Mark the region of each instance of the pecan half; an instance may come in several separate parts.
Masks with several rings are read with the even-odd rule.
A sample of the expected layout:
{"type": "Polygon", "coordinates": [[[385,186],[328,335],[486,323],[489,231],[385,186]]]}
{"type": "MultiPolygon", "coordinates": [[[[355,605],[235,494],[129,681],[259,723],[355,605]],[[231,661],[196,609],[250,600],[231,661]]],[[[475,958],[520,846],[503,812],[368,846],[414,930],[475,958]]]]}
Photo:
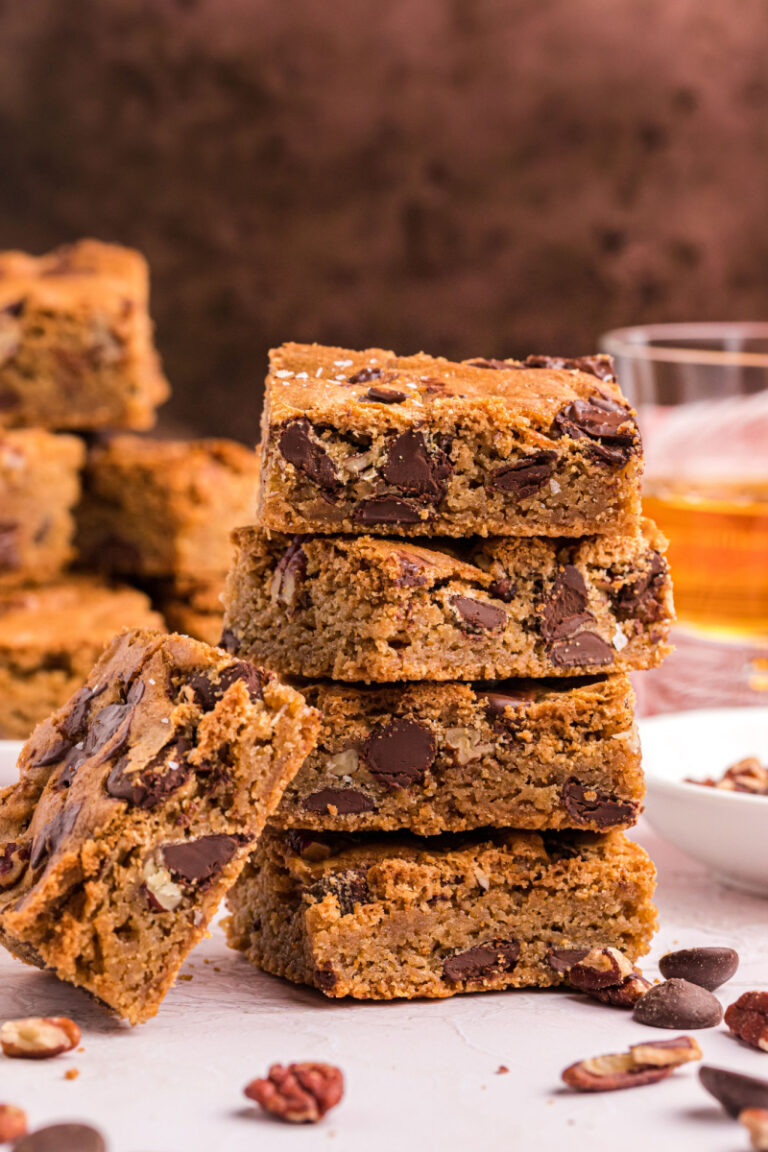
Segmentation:
{"type": "Polygon", "coordinates": [[[616,1007],[631,1009],[652,986],[633,965],[623,953],[612,947],[596,948],[550,949],[549,963],[557,971],[563,973],[569,986],[601,1002],[616,1007]]]}
{"type": "Polygon", "coordinates": [[[296,1123],[315,1123],[341,1101],[344,1089],[343,1073],[331,1064],[307,1062],[285,1065],[275,1064],[270,1067],[267,1077],[256,1079],[249,1083],[244,1090],[245,1096],[258,1103],[263,1109],[281,1120],[296,1123]]]}
{"type": "Polygon", "coordinates": [[[19,1107],[9,1104],[0,1104],[0,1144],[12,1143],[27,1133],[27,1120],[26,1113],[19,1107]]]}
{"type": "Polygon", "coordinates": [[[71,1019],[63,1017],[44,1018],[38,1017],[32,1017],[7,1021],[0,1028],[0,1046],[4,1054],[9,1057],[32,1059],[45,1059],[57,1056],[75,1048],[80,1041],[81,1034],[79,1028],[71,1019]]]}
{"type": "Polygon", "coordinates": [[[752,1047],[768,1052],[768,991],[749,991],[742,994],[739,999],[729,1006],[725,1013],[725,1023],[734,1035],[752,1047]]]}
{"type": "Polygon", "coordinates": [[[574,1090],[591,1092],[620,1090],[658,1082],[666,1077],[677,1067],[692,1060],[701,1059],[702,1053],[695,1040],[687,1036],[682,1036],[670,1041],[646,1042],[631,1046],[628,1052],[599,1056],[580,1061],[566,1068],[562,1074],[563,1081],[574,1090]]]}

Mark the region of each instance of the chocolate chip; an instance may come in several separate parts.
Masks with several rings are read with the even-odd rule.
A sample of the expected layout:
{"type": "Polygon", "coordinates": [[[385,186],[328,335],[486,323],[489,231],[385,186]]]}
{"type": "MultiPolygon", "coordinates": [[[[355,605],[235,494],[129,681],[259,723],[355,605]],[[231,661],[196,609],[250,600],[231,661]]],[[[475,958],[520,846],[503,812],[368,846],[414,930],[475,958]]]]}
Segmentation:
{"type": "Polygon", "coordinates": [[[451,983],[476,981],[498,973],[514,971],[520,955],[520,942],[514,940],[494,940],[449,957],[443,963],[443,977],[451,983]]]}
{"type": "Polygon", "coordinates": [[[310,890],[309,894],[313,901],[320,902],[330,894],[335,898],[341,915],[352,914],[356,905],[371,903],[371,894],[367,881],[367,868],[355,868],[341,872],[329,873],[322,877],[310,890]]]}
{"type": "Polygon", "coordinates": [[[145,766],[140,772],[128,772],[128,758],[121,759],[108,775],[105,785],[107,793],[114,798],[126,801],[131,806],[150,811],[187,781],[191,770],[186,757],[192,745],[186,738],[180,737],[166,744],[145,766]]]}
{"type": "Polygon", "coordinates": [[[399,552],[397,556],[401,571],[395,582],[398,587],[421,587],[429,582],[428,570],[430,566],[429,562],[408,552],[399,552]]]}
{"type": "Polygon", "coordinates": [[[58,738],[47,748],[42,750],[40,754],[31,758],[28,764],[28,770],[40,767],[49,766],[61,760],[69,753],[72,748],[72,741],[62,738],[58,738]]]}
{"type": "Polygon", "coordinates": [[[434,762],[436,754],[436,743],[432,732],[424,725],[410,718],[397,718],[381,724],[372,730],[360,750],[360,757],[378,783],[388,788],[403,788],[422,783],[425,775],[434,762]]]}
{"type": "Polygon", "coordinates": [[[0,522],[0,571],[12,571],[17,569],[21,566],[22,558],[20,553],[18,537],[19,533],[19,524],[15,522],[0,522]]]}
{"type": "Polygon", "coordinates": [[[548,961],[553,970],[561,974],[567,973],[573,966],[577,964],[587,956],[592,949],[588,947],[577,947],[573,948],[550,948],[548,952],[548,961]]]}
{"type": "Polygon", "coordinates": [[[123,704],[116,703],[104,706],[91,721],[83,750],[85,758],[97,757],[99,752],[105,749],[119,732],[119,738],[109,747],[108,754],[109,759],[115,756],[128,744],[131,718],[135,707],[135,702],[127,702],[123,704]]]}
{"type": "Polygon", "coordinates": [[[162,847],[161,852],[164,862],[169,871],[188,884],[197,885],[210,879],[228,863],[240,845],[236,837],[224,835],[210,835],[199,839],[179,844],[169,844],[162,847]]]}
{"type": "Polygon", "coordinates": [[[550,433],[554,437],[566,435],[575,440],[589,439],[591,453],[604,462],[617,465],[624,465],[640,446],[635,422],[628,410],[616,402],[597,395],[588,400],[575,400],[556,413],[550,433]]]}
{"type": "Polygon", "coordinates": [[[101,1134],[93,1127],[78,1123],[61,1123],[46,1126],[24,1136],[14,1144],[14,1152],[106,1152],[106,1143],[101,1134]]]}
{"type": "Polygon", "coordinates": [[[657,1028],[692,1029],[714,1027],[721,1023],[723,1016],[722,1005],[709,991],[684,979],[674,978],[653,987],[637,1002],[632,1017],[638,1022],[657,1028]]]}
{"type": "Polygon", "coordinates": [[[356,373],[347,378],[349,384],[354,384],[365,383],[373,380],[380,379],[382,375],[382,368],[371,367],[362,369],[356,373]]]}
{"type": "Polygon", "coordinates": [[[590,374],[604,381],[615,380],[615,372],[612,357],[605,355],[597,355],[567,358],[536,355],[529,355],[523,363],[525,368],[544,368],[560,370],[575,370],[590,374]]]}
{"type": "Polygon", "coordinates": [[[263,698],[261,676],[256,666],[244,661],[240,661],[222,670],[218,677],[218,682],[214,682],[208,675],[198,673],[189,678],[188,684],[193,693],[195,703],[205,712],[212,711],[230,686],[237,681],[244,681],[251,700],[255,702],[263,698]]]}
{"type": "Polygon", "coordinates": [[[34,839],[32,843],[30,858],[30,864],[33,869],[38,867],[45,857],[55,852],[58,846],[71,832],[75,824],[81,808],[81,804],[69,804],[61,808],[57,814],[42,829],[34,839]]]}
{"type": "Polygon", "coordinates": [[[374,801],[363,793],[352,789],[337,789],[327,788],[310,795],[304,799],[303,806],[307,811],[326,813],[330,807],[334,807],[338,815],[359,814],[376,811],[376,806],[374,801]]]}
{"type": "Polygon", "coordinates": [[[568,668],[582,666],[604,666],[613,663],[614,653],[610,646],[599,636],[590,632],[582,632],[572,637],[556,641],[549,649],[549,657],[556,666],[568,668]]]}
{"type": "Polygon", "coordinates": [[[418,507],[407,501],[396,497],[379,496],[360,501],[355,507],[352,514],[352,519],[363,524],[386,523],[421,523],[421,515],[418,507]]]}
{"type": "Polygon", "coordinates": [[[23,314],[27,299],[23,298],[19,300],[5,305],[0,308],[0,315],[11,316],[9,317],[18,318],[23,314]]]}
{"type": "Polygon", "coordinates": [[[518,694],[506,693],[492,691],[478,690],[475,695],[484,703],[489,720],[493,723],[503,725],[508,731],[513,731],[516,726],[515,716],[509,714],[517,712],[534,698],[534,690],[522,691],[518,694]]]}
{"type": "Polygon", "coordinates": [[[30,848],[28,843],[17,841],[10,841],[0,846],[0,888],[4,889],[15,885],[21,877],[30,858],[30,848]]]}
{"type": "Polygon", "coordinates": [[[315,969],[314,976],[314,982],[317,988],[322,991],[328,993],[334,990],[338,982],[338,978],[337,974],[329,963],[325,963],[315,969]]]}
{"type": "Polygon", "coordinates": [[[519,499],[525,499],[536,493],[554,474],[557,460],[557,453],[553,451],[541,451],[524,457],[514,463],[499,467],[491,473],[491,486],[498,491],[512,494],[519,499]]]}
{"type": "Polygon", "coordinates": [[[667,576],[667,565],[663,558],[657,551],[653,550],[648,555],[648,571],[630,583],[623,585],[614,597],[614,610],[618,620],[624,621],[633,617],[649,623],[661,618],[665,611],[661,599],[667,576]]]}
{"type": "Polygon", "coordinates": [[[11,411],[21,405],[21,396],[13,389],[9,386],[4,386],[0,388],[0,411],[11,411]]]}
{"type": "Polygon", "coordinates": [[[505,603],[510,603],[515,597],[517,593],[517,585],[512,582],[509,577],[503,577],[493,582],[489,587],[489,592],[491,596],[505,603]]]}
{"type": "Polygon", "coordinates": [[[584,577],[574,565],[565,565],[558,574],[549,596],[540,609],[541,615],[540,632],[546,640],[551,641],[571,635],[595,618],[587,611],[588,595],[584,577]]]}
{"type": "Polygon", "coordinates": [[[450,599],[450,603],[470,630],[491,630],[503,627],[507,619],[506,611],[487,602],[477,600],[459,595],[453,595],[450,599]]]}
{"type": "Polygon", "coordinates": [[[453,470],[450,460],[441,448],[430,453],[424,435],[419,431],[409,430],[400,434],[389,442],[386,458],[378,470],[386,482],[407,495],[436,503],[443,497],[446,483],[453,470]]]}
{"type": "Polygon", "coordinates": [[[224,628],[217,646],[230,654],[236,653],[239,649],[239,640],[235,633],[230,628],[224,628]]]}
{"type": "Polygon", "coordinates": [[[84,732],[91,703],[107,689],[106,684],[94,689],[85,686],[76,692],[69,702],[67,715],[60,726],[61,735],[73,744],[84,732]]]}
{"type": "Polygon", "coordinates": [[[680,977],[711,992],[732,978],[738,968],[739,956],[735,950],[725,947],[701,947],[678,950],[668,953],[659,961],[659,970],[665,979],[680,977]]]}
{"type": "Polygon", "coordinates": [[[403,403],[407,398],[407,393],[396,389],[373,386],[360,398],[373,402],[388,404],[403,403]]]}
{"type": "Polygon", "coordinates": [[[741,1112],[748,1108],[759,1108],[768,1109],[768,1081],[713,1066],[704,1065],[699,1070],[699,1078],[702,1085],[722,1106],[731,1117],[737,1118],[741,1112]]]}
{"type": "Polygon", "coordinates": [[[614,796],[580,784],[576,779],[572,778],[563,785],[561,796],[563,804],[573,821],[578,825],[595,825],[599,830],[617,825],[634,823],[638,814],[638,805],[625,801],[620,801],[614,796]]]}
{"type": "Polygon", "coordinates": [[[311,437],[312,426],[307,419],[301,418],[290,422],[284,426],[278,444],[281,455],[309,480],[329,495],[335,495],[342,487],[331,458],[321,444],[311,437]]]}

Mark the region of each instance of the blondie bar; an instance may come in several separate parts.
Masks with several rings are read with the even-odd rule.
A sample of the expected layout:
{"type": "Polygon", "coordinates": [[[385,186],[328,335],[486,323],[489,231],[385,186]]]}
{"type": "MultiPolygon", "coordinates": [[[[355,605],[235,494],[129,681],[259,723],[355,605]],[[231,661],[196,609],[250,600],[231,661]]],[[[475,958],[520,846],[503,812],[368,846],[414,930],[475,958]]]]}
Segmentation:
{"type": "Polygon", "coordinates": [[[84,447],[79,439],[70,435],[56,435],[37,429],[0,431],[0,586],[21,583],[44,583],[59,575],[72,559],[74,528],[73,509],[80,496],[80,472],[84,457],[84,447]]]}
{"type": "Polygon", "coordinates": [[[252,521],[251,509],[255,496],[257,462],[255,454],[238,443],[224,440],[163,441],[123,435],[96,445],[89,454],[85,474],[84,497],[78,513],[78,548],[85,563],[115,575],[148,578],[185,578],[199,582],[223,577],[230,564],[232,549],[230,534],[235,526],[252,521]]]}
{"type": "Polygon", "coordinates": [[[666,542],[652,523],[644,520],[626,534],[571,540],[497,537],[468,543],[464,551],[444,545],[428,548],[405,541],[368,537],[288,537],[251,527],[236,531],[237,556],[227,582],[224,644],[231,650],[291,674],[355,681],[504,679],[517,676],[541,677],[635,670],[657,666],[668,650],[665,642],[672,615],[671,582],[662,550],[666,542]]]}
{"type": "Polygon", "coordinates": [[[472,534],[577,536],[617,530],[639,513],[639,484],[642,467],[641,445],[634,414],[615,383],[611,358],[596,355],[574,359],[532,356],[525,361],[478,360],[456,363],[422,354],[403,358],[379,348],[358,352],[315,345],[287,344],[271,353],[262,428],[263,466],[260,490],[259,522],[278,531],[463,536],[472,534]]]}
{"type": "Polygon", "coordinates": [[[259,968],[299,983],[311,984],[329,996],[377,999],[450,996],[456,993],[531,986],[548,987],[562,982],[555,955],[562,948],[615,947],[633,961],[646,952],[657,921],[653,904],[654,868],[644,851],[618,832],[544,838],[533,832],[482,833],[420,841],[396,836],[361,837],[293,831],[267,831],[229,897],[228,941],[259,968]]]}
{"type": "Polygon", "coordinates": [[[128,626],[159,628],[163,626],[162,618],[152,610],[149,600],[142,592],[131,588],[109,586],[94,578],[80,576],[39,587],[0,591],[0,738],[27,738],[36,724],[62,705],[84,681],[104,647],[118,631],[128,626]]]}
{"type": "Polygon", "coordinates": [[[83,686],[62,709],[38,727],[20,754],[20,781],[0,794],[0,940],[21,959],[55,972],[60,978],[86,990],[133,1024],[153,1016],[188,952],[201,937],[226,890],[233,884],[266,820],[312,744],[319,719],[296,691],[280,684],[273,675],[189,638],[138,630],[116,636],[83,686]]]}
{"type": "Polygon", "coordinates": [[[212,645],[218,645],[222,634],[223,620],[223,606],[221,600],[225,578],[222,574],[220,578],[206,582],[187,580],[161,582],[151,585],[152,601],[157,604],[170,629],[189,635],[212,645]]]}
{"type": "Polygon", "coordinates": [[[366,687],[319,682],[301,686],[306,699],[323,713],[323,721],[317,743],[288,790],[272,822],[274,826],[344,831],[405,829],[422,836],[493,826],[523,829],[588,829],[597,831],[630,826],[637,820],[644,796],[639,744],[633,716],[634,696],[627,676],[549,681],[510,681],[491,684],[419,683],[366,687]]]}
{"type": "Polygon", "coordinates": [[[16,251],[0,252],[0,426],[84,430],[111,427],[144,429],[154,424],[156,408],[170,393],[154,347],[148,308],[149,285],[147,263],[137,251],[92,240],[83,240],[38,258],[16,251]]]}

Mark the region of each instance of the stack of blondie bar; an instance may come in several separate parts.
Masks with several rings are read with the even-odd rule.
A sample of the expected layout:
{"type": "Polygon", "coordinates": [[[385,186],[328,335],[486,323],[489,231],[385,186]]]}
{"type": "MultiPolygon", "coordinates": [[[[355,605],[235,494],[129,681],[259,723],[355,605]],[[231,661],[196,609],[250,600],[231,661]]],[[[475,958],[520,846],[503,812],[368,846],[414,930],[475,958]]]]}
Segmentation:
{"type": "Polygon", "coordinates": [[[654,927],[653,868],[645,853],[623,835],[642,809],[643,780],[628,672],[654,667],[664,658],[673,602],[662,537],[640,514],[641,444],[633,412],[618,389],[608,357],[468,362],[291,344],[273,352],[267,381],[257,525],[236,532],[237,557],[227,583],[224,648],[293,676],[323,717],[319,739],[230,896],[229,940],[259,967],[335,996],[385,998],[557,984],[563,980],[562,950],[614,946],[633,961],[646,950],[654,927]]]}
{"type": "Polygon", "coordinates": [[[241,445],[217,440],[162,442],[130,434],[153,426],[158,405],[170,394],[152,341],[147,264],[139,252],[87,239],[37,258],[18,252],[0,253],[0,738],[27,737],[35,723],[63,704],[83,682],[107,641],[125,626],[163,627],[163,615],[172,626],[207,640],[221,633],[220,595],[230,559],[229,530],[247,520],[256,474],[256,456],[241,445]]]}

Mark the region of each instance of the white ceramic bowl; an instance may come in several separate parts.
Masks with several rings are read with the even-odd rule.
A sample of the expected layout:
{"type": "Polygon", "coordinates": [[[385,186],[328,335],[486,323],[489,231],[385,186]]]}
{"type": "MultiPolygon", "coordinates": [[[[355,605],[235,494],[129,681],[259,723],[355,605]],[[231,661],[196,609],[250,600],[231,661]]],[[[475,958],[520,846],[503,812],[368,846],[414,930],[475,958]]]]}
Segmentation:
{"type": "Polygon", "coordinates": [[[705,865],[725,884],[768,898],[768,797],[729,792],[684,782],[686,777],[718,779],[730,765],[748,756],[757,756],[764,764],[768,759],[768,707],[697,710],[650,717],[639,722],[647,783],[646,816],[659,834],[705,865]]]}
{"type": "Polygon", "coordinates": [[[4,787],[15,782],[18,777],[16,766],[18,756],[23,745],[21,741],[0,740],[0,787],[4,787]]]}

